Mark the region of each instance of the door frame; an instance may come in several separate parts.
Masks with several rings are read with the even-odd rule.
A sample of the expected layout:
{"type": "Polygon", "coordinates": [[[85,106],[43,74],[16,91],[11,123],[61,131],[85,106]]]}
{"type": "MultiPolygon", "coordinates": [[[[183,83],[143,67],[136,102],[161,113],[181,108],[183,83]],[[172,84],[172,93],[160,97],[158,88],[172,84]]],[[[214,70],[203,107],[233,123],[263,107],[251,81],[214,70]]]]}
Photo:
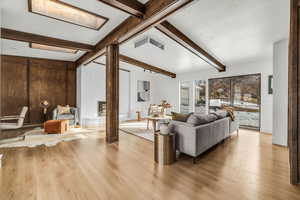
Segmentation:
{"type": "Polygon", "coordinates": [[[290,184],[300,184],[300,168],[299,164],[300,160],[300,152],[299,154],[300,146],[300,131],[299,127],[300,119],[299,115],[300,97],[300,82],[299,78],[300,66],[299,45],[300,39],[299,35],[300,33],[300,15],[299,0],[290,0],[290,29],[289,48],[288,81],[288,91],[289,95],[288,104],[288,142],[289,150],[290,172],[290,184]]]}

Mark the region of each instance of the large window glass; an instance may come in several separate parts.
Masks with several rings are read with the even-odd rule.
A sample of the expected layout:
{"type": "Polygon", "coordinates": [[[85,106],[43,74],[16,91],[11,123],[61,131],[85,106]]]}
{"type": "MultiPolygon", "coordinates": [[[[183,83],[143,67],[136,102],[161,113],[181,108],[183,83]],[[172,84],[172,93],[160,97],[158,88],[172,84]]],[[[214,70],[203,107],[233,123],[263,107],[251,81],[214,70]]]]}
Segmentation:
{"type": "Polygon", "coordinates": [[[220,79],[210,79],[209,82],[209,95],[210,99],[220,99],[222,104],[230,105],[231,101],[231,79],[229,78],[222,78],[220,79]]]}
{"type": "Polygon", "coordinates": [[[261,78],[259,74],[252,75],[247,75],[227,78],[209,79],[209,100],[216,99],[220,99],[222,104],[226,104],[232,106],[236,111],[240,121],[240,126],[247,128],[251,128],[258,129],[260,128],[260,86],[261,78]]]}
{"type": "Polygon", "coordinates": [[[232,103],[235,109],[236,110],[237,110],[240,121],[241,126],[242,126],[250,128],[259,128],[260,126],[260,75],[251,75],[247,76],[237,77],[232,80],[233,98],[233,103],[232,103]]]}

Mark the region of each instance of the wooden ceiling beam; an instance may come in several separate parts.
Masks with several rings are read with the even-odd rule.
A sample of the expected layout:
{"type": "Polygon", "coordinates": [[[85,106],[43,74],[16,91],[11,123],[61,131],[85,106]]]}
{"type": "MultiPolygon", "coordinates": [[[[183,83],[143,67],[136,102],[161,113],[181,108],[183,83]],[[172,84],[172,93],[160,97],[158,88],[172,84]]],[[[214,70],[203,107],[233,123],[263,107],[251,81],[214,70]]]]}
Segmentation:
{"type": "Polygon", "coordinates": [[[144,4],[143,4],[136,0],[97,0],[99,1],[110,6],[114,7],[127,13],[131,15],[133,15],[137,17],[143,17],[143,16],[145,12],[145,8],[144,4]]]}
{"type": "Polygon", "coordinates": [[[90,52],[94,50],[94,46],[86,44],[70,41],[60,39],[56,39],[56,38],[39,35],[36,34],[23,32],[5,28],[1,28],[1,38],[11,40],[19,41],[24,42],[35,43],[45,45],[58,47],[70,49],[85,51],[90,52]]]}
{"type": "MultiPolygon", "coordinates": [[[[92,63],[100,65],[106,67],[106,64],[95,61],[92,62],[92,63]]],[[[121,68],[119,67],[120,72],[121,71],[129,72],[131,71],[123,68],[121,68]]]]}
{"type": "MultiPolygon", "coordinates": [[[[119,55],[119,59],[122,63],[123,62],[139,67],[144,69],[147,70],[162,74],[168,76],[172,78],[176,78],[176,74],[168,71],[166,70],[164,70],[159,67],[154,66],[143,62],[127,56],[121,54],[119,55]]],[[[106,66],[106,64],[95,61],[93,61],[91,62],[97,64],[101,65],[106,66]]],[[[124,72],[125,70],[126,69],[122,69],[124,72]]],[[[103,56],[106,54],[102,55],[103,56]]],[[[121,71],[121,67],[120,69],[121,71]]]]}
{"type": "Polygon", "coordinates": [[[124,55],[119,54],[119,60],[126,63],[137,66],[138,67],[143,68],[143,69],[158,73],[168,76],[172,78],[176,78],[176,74],[162,69],[158,67],[153,66],[143,62],[137,60],[124,55]]]}
{"type": "MultiPolygon", "coordinates": [[[[220,71],[225,71],[226,67],[213,56],[211,55],[206,51],[194,42],[184,34],[180,31],[173,25],[167,21],[163,21],[163,22],[157,25],[156,28],[160,31],[185,48],[209,64],[216,68],[220,71]]],[[[144,13],[145,8],[144,4],[141,3],[136,0],[98,0],[100,1],[118,9],[126,12],[134,16],[138,16],[139,17],[143,15],[144,13]]]]}
{"type": "Polygon", "coordinates": [[[145,13],[143,18],[138,18],[134,16],[129,17],[118,26],[114,29],[100,41],[96,45],[96,49],[93,51],[85,54],[76,61],[77,66],[88,63],[92,61],[97,57],[105,52],[105,47],[110,44],[115,43],[122,43],[147,30],[159,23],[167,17],[176,11],[194,0],[149,0],[145,5],[145,13]]]}
{"type": "Polygon", "coordinates": [[[203,60],[214,67],[221,72],[226,70],[226,66],[224,65],[214,57],[198,45],[183,33],[170,23],[167,21],[163,21],[163,22],[157,25],[156,26],[156,30],[157,29],[176,42],[203,60]],[[202,58],[205,57],[206,59],[202,58]]]}

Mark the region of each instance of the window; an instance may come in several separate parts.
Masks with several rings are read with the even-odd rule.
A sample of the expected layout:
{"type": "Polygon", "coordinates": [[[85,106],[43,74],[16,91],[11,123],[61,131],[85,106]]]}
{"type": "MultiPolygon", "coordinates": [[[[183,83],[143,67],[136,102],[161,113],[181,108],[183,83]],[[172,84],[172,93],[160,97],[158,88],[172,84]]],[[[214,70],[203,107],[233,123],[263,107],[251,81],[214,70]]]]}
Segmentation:
{"type": "Polygon", "coordinates": [[[221,78],[219,79],[210,79],[209,82],[209,89],[210,87],[209,94],[209,99],[220,99],[222,104],[230,105],[231,99],[230,101],[231,95],[231,79],[229,78],[221,78]]]}
{"type": "Polygon", "coordinates": [[[108,18],[98,15],[82,9],[73,6],[57,0],[29,0],[29,11],[33,13],[45,16],[56,19],[62,21],[97,30],[99,30],[108,20],[108,18]]]}
{"type": "Polygon", "coordinates": [[[180,112],[183,113],[197,112],[198,113],[206,113],[206,81],[202,80],[198,80],[194,81],[186,81],[180,82],[180,112]]]}
{"type": "Polygon", "coordinates": [[[249,128],[260,129],[260,84],[261,76],[257,74],[249,75],[233,77],[226,78],[210,79],[209,82],[209,100],[216,99],[220,99],[222,104],[226,104],[234,107],[237,112],[240,122],[240,126],[245,128],[249,128]]]}

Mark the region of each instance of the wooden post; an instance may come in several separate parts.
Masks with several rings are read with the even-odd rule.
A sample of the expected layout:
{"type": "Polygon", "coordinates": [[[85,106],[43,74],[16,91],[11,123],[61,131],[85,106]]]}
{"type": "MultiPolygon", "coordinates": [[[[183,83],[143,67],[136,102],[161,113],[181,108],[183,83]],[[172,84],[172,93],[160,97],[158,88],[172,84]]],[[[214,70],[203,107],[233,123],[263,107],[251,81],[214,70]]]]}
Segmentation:
{"type": "Polygon", "coordinates": [[[299,150],[300,144],[300,138],[299,134],[300,132],[298,124],[299,124],[299,89],[299,61],[300,63],[299,56],[299,22],[300,24],[299,15],[299,11],[298,0],[291,0],[290,27],[289,55],[289,74],[288,87],[289,91],[288,118],[288,139],[289,145],[290,167],[290,180],[291,184],[298,184],[299,182],[300,166],[299,168],[300,156],[299,150]]]}
{"type": "Polygon", "coordinates": [[[112,143],[118,141],[119,137],[119,48],[118,44],[111,44],[106,47],[106,107],[106,140],[108,143],[112,143]]]}

